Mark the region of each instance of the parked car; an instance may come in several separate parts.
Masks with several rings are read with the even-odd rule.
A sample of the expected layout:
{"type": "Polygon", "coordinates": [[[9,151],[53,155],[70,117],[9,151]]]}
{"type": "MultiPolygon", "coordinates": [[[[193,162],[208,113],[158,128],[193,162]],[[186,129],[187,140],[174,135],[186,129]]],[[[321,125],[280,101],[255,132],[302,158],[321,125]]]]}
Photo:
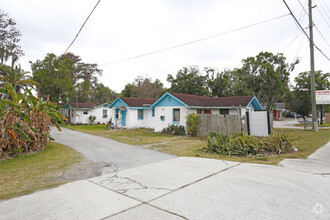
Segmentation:
{"type": "Polygon", "coordinates": [[[294,117],[298,118],[301,118],[302,116],[301,115],[296,113],[297,112],[290,112],[286,114],[286,118],[296,118],[294,117]]]}

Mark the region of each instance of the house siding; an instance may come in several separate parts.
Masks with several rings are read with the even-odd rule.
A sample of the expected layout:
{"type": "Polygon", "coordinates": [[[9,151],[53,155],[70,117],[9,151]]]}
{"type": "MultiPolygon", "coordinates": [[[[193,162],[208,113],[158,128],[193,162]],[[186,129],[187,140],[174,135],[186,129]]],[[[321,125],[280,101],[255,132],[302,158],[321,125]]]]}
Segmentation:
{"type": "Polygon", "coordinates": [[[173,124],[173,109],[180,109],[180,122],[178,123],[174,123],[177,125],[181,125],[186,126],[186,117],[189,112],[188,108],[184,106],[166,106],[168,107],[162,106],[156,106],[155,109],[155,117],[152,117],[150,125],[152,125],[150,127],[154,129],[157,132],[161,131],[162,129],[167,127],[169,125],[173,124]],[[161,120],[161,116],[165,116],[165,120],[163,121],[161,120]]]}

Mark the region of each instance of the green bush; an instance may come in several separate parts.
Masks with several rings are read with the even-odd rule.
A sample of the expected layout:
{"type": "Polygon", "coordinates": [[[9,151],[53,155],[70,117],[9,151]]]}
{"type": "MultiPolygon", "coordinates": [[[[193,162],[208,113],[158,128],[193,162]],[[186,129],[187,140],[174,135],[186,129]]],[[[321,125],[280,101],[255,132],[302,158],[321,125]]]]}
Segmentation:
{"type": "Polygon", "coordinates": [[[189,114],[188,114],[186,118],[188,120],[186,121],[187,127],[187,133],[192,136],[197,136],[198,130],[198,128],[200,124],[200,115],[193,113],[189,114]]]}
{"type": "Polygon", "coordinates": [[[173,124],[169,124],[167,128],[162,129],[161,133],[163,134],[176,135],[185,135],[186,133],[185,127],[181,125],[177,125],[179,126],[173,124]]]}
{"type": "Polygon", "coordinates": [[[90,124],[94,124],[95,119],[96,121],[96,116],[92,115],[90,115],[89,118],[90,124]]]}
{"type": "Polygon", "coordinates": [[[265,138],[264,137],[264,142],[267,149],[267,151],[276,153],[277,154],[291,152],[293,147],[292,142],[297,139],[291,138],[287,135],[289,134],[283,133],[273,133],[273,134],[265,138]]]}
{"type": "Polygon", "coordinates": [[[293,139],[289,138],[288,134],[278,133],[274,133],[267,137],[257,137],[250,135],[246,133],[235,133],[231,135],[228,135],[212,133],[207,136],[207,151],[225,155],[241,155],[248,156],[265,154],[269,153],[276,154],[280,154],[292,152],[292,143],[293,139]]]}

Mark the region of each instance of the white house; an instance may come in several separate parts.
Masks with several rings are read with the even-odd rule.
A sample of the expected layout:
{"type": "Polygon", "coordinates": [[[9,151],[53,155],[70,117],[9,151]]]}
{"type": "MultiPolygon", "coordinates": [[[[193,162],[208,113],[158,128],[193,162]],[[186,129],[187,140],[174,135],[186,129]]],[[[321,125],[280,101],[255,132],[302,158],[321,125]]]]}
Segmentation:
{"type": "Polygon", "coordinates": [[[122,97],[118,97],[109,107],[110,109],[112,121],[114,123],[121,128],[152,128],[153,115],[152,117],[153,112],[150,107],[157,99],[140,98],[122,97]]]}
{"type": "Polygon", "coordinates": [[[154,113],[153,119],[148,127],[152,128],[156,131],[160,131],[164,128],[171,124],[181,125],[186,126],[186,116],[191,113],[200,114],[212,114],[235,115],[241,115],[241,117],[245,116],[246,111],[263,110],[262,107],[256,97],[252,96],[219,97],[215,98],[209,98],[202,96],[192,95],[177,93],[170,93],[168,92],[151,105],[150,108],[154,113]]]}
{"type": "Polygon", "coordinates": [[[96,117],[96,119],[93,123],[102,123],[100,124],[106,123],[109,121],[110,117],[109,113],[110,113],[109,105],[110,104],[106,103],[101,104],[87,103],[67,102],[60,111],[60,113],[68,119],[71,124],[89,124],[90,122],[89,117],[92,115],[96,117]]]}
{"type": "Polygon", "coordinates": [[[171,124],[181,125],[186,126],[186,117],[189,113],[204,114],[240,115],[245,117],[246,111],[263,110],[262,107],[256,97],[252,96],[223,97],[213,98],[209,98],[202,96],[191,95],[178,93],[170,93],[168,92],[158,99],[129,98],[121,97],[123,98],[118,98],[110,105],[112,118],[118,126],[124,128],[139,128],[141,127],[154,129],[156,132],[161,130],[171,124]]]}

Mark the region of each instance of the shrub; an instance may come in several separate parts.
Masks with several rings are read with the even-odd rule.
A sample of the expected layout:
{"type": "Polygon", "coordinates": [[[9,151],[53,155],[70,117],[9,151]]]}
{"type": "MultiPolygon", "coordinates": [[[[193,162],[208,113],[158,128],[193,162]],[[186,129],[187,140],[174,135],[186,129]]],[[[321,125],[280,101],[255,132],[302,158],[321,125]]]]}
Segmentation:
{"type": "Polygon", "coordinates": [[[96,121],[96,116],[92,115],[90,115],[89,118],[90,124],[94,124],[95,119],[96,121]]]}
{"type": "Polygon", "coordinates": [[[200,126],[200,115],[193,113],[189,114],[188,114],[186,118],[187,119],[186,124],[187,122],[187,133],[192,136],[197,136],[198,130],[199,124],[200,126]]]}
{"type": "Polygon", "coordinates": [[[185,135],[186,133],[185,127],[181,125],[177,125],[179,126],[173,124],[169,124],[168,127],[162,129],[161,133],[163,134],[176,135],[185,135]]]}
{"type": "Polygon", "coordinates": [[[277,153],[275,154],[287,153],[292,151],[293,147],[292,142],[297,139],[291,138],[290,138],[288,134],[284,133],[273,133],[273,134],[263,139],[267,149],[267,151],[277,153]]]}
{"type": "Polygon", "coordinates": [[[51,125],[55,125],[60,131],[59,123],[63,123],[66,119],[58,113],[56,105],[47,100],[43,101],[39,98],[33,96],[30,91],[20,94],[16,93],[15,89],[10,84],[6,84],[4,88],[0,88],[0,93],[7,95],[11,99],[0,99],[0,158],[3,158],[23,152],[29,152],[38,151],[44,149],[49,139],[52,139],[49,135],[51,125]]]}
{"type": "Polygon", "coordinates": [[[231,135],[228,135],[212,133],[207,136],[207,151],[225,155],[240,155],[249,156],[270,153],[280,154],[285,153],[292,152],[292,143],[293,139],[289,138],[287,134],[279,133],[274,133],[266,138],[260,137],[256,137],[249,135],[246,133],[235,133],[231,135]]]}

